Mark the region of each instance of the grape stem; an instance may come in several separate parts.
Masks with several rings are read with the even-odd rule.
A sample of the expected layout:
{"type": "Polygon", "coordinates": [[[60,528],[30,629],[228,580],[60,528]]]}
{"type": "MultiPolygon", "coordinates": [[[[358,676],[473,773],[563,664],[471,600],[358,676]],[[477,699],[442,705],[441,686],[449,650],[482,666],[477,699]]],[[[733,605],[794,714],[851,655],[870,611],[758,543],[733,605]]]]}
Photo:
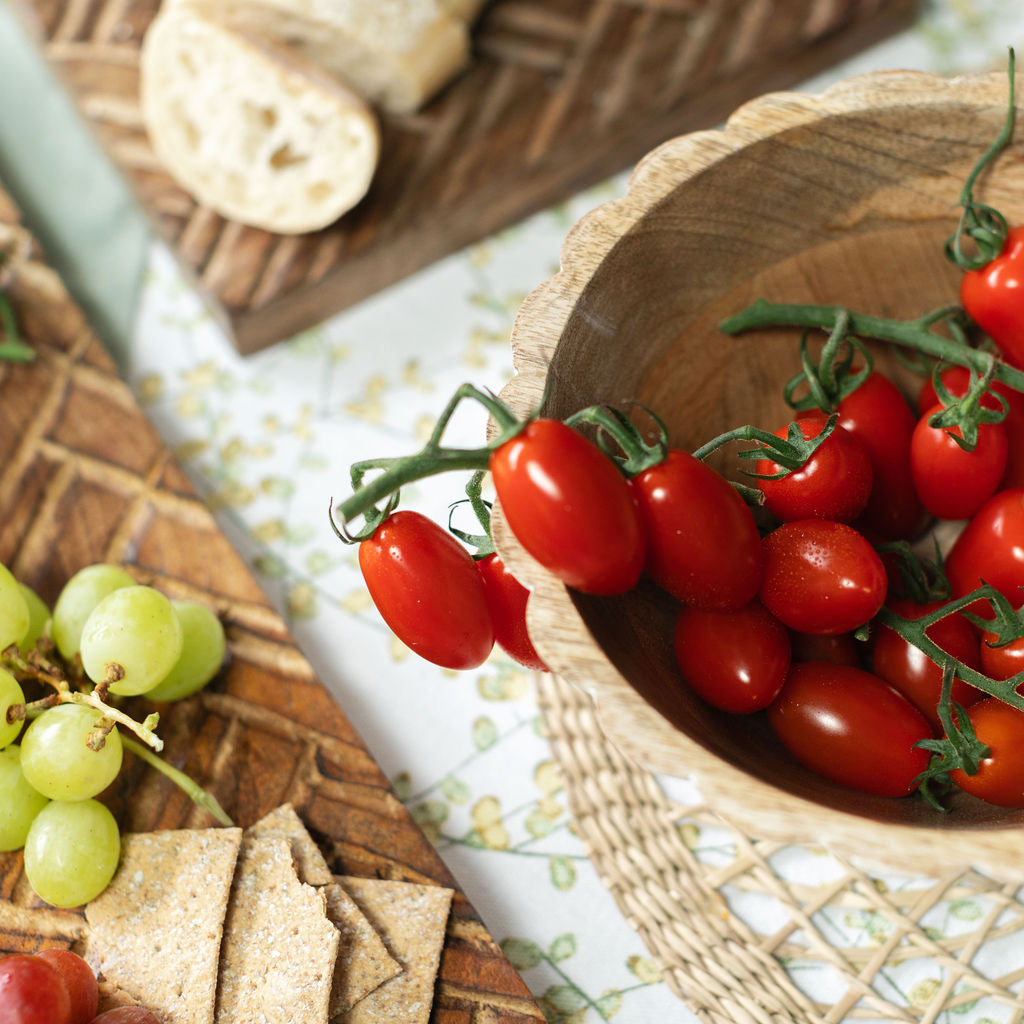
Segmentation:
{"type": "MultiPolygon", "coordinates": [[[[23,657],[15,644],[3,651],[0,662],[29,678],[33,678],[53,688],[56,694],[30,705],[14,705],[8,712],[8,717],[12,715],[24,717],[31,711],[37,714],[56,703],[74,703],[89,706],[100,712],[104,717],[123,726],[156,751],[163,750],[164,743],[153,730],[155,726],[154,716],[148,716],[144,723],[139,723],[123,712],[104,701],[109,684],[99,683],[92,691],[84,693],[72,689],[63,673],[51,662],[44,660],[34,653],[27,658],[23,657]],[[17,707],[25,708],[24,712],[15,711],[17,707]]],[[[95,749],[103,748],[101,743],[95,749]]]]}
{"type": "Polygon", "coordinates": [[[235,824],[214,796],[201,787],[185,773],[175,768],[143,744],[125,735],[121,740],[125,747],[156,770],[162,773],[186,793],[193,802],[207,810],[221,824],[230,828],[235,824]]]}

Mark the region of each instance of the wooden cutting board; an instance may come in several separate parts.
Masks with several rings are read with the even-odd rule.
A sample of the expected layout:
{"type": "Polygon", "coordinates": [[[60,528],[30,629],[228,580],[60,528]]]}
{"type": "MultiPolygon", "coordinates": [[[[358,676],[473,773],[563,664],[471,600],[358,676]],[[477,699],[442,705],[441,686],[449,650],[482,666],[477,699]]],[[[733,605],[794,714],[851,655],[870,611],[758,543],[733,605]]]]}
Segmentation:
{"type": "MultiPolygon", "coordinates": [[[[425,836],[416,825],[342,711],[319,683],[277,614],[169,454],[56,275],[41,260],[7,195],[0,189],[0,285],[12,299],[23,335],[38,353],[31,365],[0,364],[0,560],[51,604],[65,580],[80,567],[98,561],[122,562],[142,582],[153,583],[171,597],[192,597],[217,608],[227,627],[230,667],[207,692],[170,707],[160,726],[166,757],[213,793],[238,825],[246,826],[286,800],[294,805],[338,873],[440,884],[456,890],[431,1020],[435,1024],[543,1024],[543,1015],[425,836]]],[[[81,913],[47,908],[29,890],[20,853],[0,855],[0,952],[33,951],[45,943],[69,946],[82,929],[81,913]]],[[[125,831],[211,826],[214,821],[161,775],[126,754],[125,769],[104,797],[125,831]]]]}
{"type": "Polygon", "coordinates": [[[230,223],[194,203],[159,166],[148,144],[137,105],[140,40],[160,4],[155,0],[16,0],[36,38],[143,205],[213,307],[240,351],[248,353],[292,335],[449,253],[631,165],[655,145],[685,131],[712,126],[756,94],[791,86],[909,23],[918,0],[493,0],[475,28],[473,66],[415,116],[384,118],[381,166],[369,194],[359,206],[323,232],[300,236],[280,236],[230,223]]]}

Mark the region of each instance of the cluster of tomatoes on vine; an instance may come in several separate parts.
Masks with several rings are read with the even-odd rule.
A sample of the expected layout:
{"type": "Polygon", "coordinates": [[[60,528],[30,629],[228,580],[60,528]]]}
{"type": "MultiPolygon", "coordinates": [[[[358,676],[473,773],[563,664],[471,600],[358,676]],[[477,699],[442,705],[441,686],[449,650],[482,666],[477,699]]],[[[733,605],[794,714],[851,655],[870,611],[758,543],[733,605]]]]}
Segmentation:
{"type": "Polygon", "coordinates": [[[526,629],[527,593],[489,546],[488,507],[479,494],[487,471],[510,530],[527,553],[567,586],[594,595],[625,594],[645,574],[679,602],[673,643],[682,679],[707,702],[729,713],[765,712],[780,742],[806,767],[842,785],[878,795],[904,796],[921,786],[927,797],[951,783],[995,804],[1024,807],[1024,696],[1024,632],[1018,612],[1024,573],[1024,232],[972,197],[976,177],[1010,138],[1013,89],[1005,132],[978,163],[962,192],[963,218],[946,251],[963,270],[960,304],[908,321],[883,320],[838,308],[757,303],[721,325],[728,334],[783,325],[825,330],[827,338],[816,362],[803,335],[800,372],[785,387],[793,418],[774,432],[741,426],[690,452],[671,448],[660,422],[653,443],[619,410],[593,406],[566,419],[518,418],[494,396],[467,385],[454,395],[424,449],[414,456],[357,463],[352,470],[353,495],[337,508],[340,536],[360,543],[359,562],[369,592],[388,626],[412,649],[435,663],[462,670],[482,663],[496,641],[513,657],[533,668],[544,668],[526,629]],[[416,512],[395,509],[402,485],[448,469],[474,472],[467,496],[481,523],[480,537],[447,530],[416,512]],[[895,384],[873,366],[866,337],[929,357],[915,413],[895,384]],[[467,398],[484,404],[498,429],[494,442],[480,449],[445,449],[441,436],[457,404],[467,398]],[[934,520],[968,521],[943,562],[919,559],[910,546],[934,520]],[[733,484],[705,463],[712,451],[735,442],[750,442],[738,455],[751,465],[751,486],[733,484]],[[347,526],[360,515],[365,527],[353,536],[347,526]],[[476,560],[461,541],[478,545],[476,560]]]}

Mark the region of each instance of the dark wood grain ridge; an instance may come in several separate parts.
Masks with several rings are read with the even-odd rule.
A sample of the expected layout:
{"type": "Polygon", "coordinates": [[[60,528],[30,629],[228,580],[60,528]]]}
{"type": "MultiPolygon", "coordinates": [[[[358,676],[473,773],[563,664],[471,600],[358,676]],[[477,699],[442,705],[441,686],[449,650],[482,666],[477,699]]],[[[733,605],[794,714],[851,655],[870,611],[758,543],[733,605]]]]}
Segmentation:
{"type": "Polygon", "coordinates": [[[292,239],[228,223],[195,203],[162,171],[148,144],[137,105],[139,45],[159,0],[18,0],[29,24],[90,124],[191,277],[207,295],[241,351],[250,352],[315,323],[431,262],[635,162],[663,140],[691,129],[711,126],[758,92],[789,86],[908,23],[918,5],[911,0],[493,0],[474,30],[474,65],[416,115],[382,118],[382,163],[368,195],[358,207],[326,230],[292,239]]]}
{"type": "MultiPolygon", "coordinates": [[[[226,624],[230,660],[215,685],[194,698],[165,708],[160,730],[167,758],[213,792],[239,825],[248,825],[282,802],[292,802],[339,873],[412,880],[456,889],[432,1017],[435,1024],[540,1024],[544,1017],[454,879],[395,793],[346,716],[318,681],[281,620],[115,372],[113,364],[52,271],[39,261],[37,252],[8,267],[8,288],[23,334],[38,352],[32,365],[0,364],[0,559],[50,603],[73,571],[98,560],[123,562],[138,580],[156,585],[170,596],[197,599],[216,609],[226,624]]],[[[0,854],[0,952],[32,951],[46,945],[70,946],[82,935],[82,914],[45,907],[30,891],[19,854],[0,854]]],[[[163,776],[129,755],[116,785],[102,796],[126,831],[210,827],[212,819],[163,776]]],[[[102,10],[79,2],[67,7],[62,32],[103,26],[102,10]]],[[[13,236],[14,205],[0,190],[0,247],[13,236]]]]}

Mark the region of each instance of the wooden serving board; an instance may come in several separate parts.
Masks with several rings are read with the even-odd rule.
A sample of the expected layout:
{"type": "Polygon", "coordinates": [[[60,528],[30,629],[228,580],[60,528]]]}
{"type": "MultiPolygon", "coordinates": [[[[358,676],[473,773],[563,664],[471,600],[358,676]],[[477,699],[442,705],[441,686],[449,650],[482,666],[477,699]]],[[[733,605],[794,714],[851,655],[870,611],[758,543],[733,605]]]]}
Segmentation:
{"type": "MultiPolygon", "coordinates": [[[[216,607],[227,627],[230,664],[208,691],[171,707],[160,725],[166,758],[212,792],[239,826],[248,825],[284,801],[293,803],[337,872],[437,884],[456,889],[431,1019],[434,1024],[542,1024],[544,1017],[425,836],[416,825],[346,717],[313,674],[282,622],[146,419],[56,274],[43,263],[7,195],[0,189],[0,287],[12,298],[23,335],[38,352],[32,364],[0,363],[0,560],[51,604],[66,579],[81,566],[102,560],[125,563],[133,575],[175,597],[192,597],[216,607]]],[[[81,912],[47,909],[27,886],[20,853],[0,855],[0,951],[33,951],[43,944],[69,946],[83,928],[81,912]]],[[[212,826],[214,820],[163,777],[128,754],[115,788],[103,795],[125,831],[212,826]]]]}
{"type": "Polygon", "coordinates": [[[33,33],[152,219],[204,293],[241,352],[250,352],[296,333],[451,252],[632,164],[657,144],[684,131],[712,126],[757,93],[789,87],[910,22],[918,0],[493,0],[474,30],[475,58],[472,67],[415,116],[383,118],[382,162],[369,194],[359,206],[323,232],[288,238],[230,223],[194,203],[159,166],[148,144],[137,105],[140,40],[160,4],[155,0],[17,0],[33,33]]]}

